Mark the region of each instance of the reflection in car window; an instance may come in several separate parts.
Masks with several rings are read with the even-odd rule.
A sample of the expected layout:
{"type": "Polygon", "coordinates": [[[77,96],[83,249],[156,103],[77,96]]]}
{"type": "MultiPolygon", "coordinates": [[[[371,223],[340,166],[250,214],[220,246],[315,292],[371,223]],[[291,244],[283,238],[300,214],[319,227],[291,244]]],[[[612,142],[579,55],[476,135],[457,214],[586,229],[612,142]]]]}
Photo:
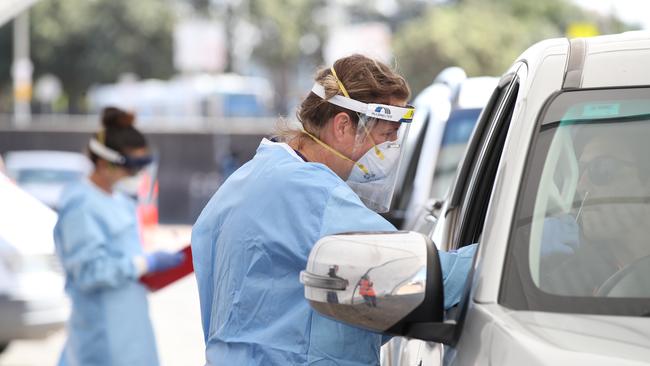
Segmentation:
{"type": "Polygon", "coordinates": [[[456,171],[461,160],[465,152],[468,141],[472,133],[481,111],[481,109],[463,109],[456,110],[451,113],[444,130],[439,152],[436,161],[436,165],[432,185],[430,197],[439,198],[444,197],[447,191],[456,175],[456,171]]]}
{"type": "Polygon", "coordinates": [[[650,94],[645,88],[613,91],[574,92],[572,96],[560,96],[551,104],[538,139],[528,184],[535,188],[527,195],[516,223],[516,247],[527,249],[530,274],[534,285],[546,294],[582,297],[650,298],[650,243],[648,236],[650,229],[650,147],[646,139],[650,134],[650,94]]]}

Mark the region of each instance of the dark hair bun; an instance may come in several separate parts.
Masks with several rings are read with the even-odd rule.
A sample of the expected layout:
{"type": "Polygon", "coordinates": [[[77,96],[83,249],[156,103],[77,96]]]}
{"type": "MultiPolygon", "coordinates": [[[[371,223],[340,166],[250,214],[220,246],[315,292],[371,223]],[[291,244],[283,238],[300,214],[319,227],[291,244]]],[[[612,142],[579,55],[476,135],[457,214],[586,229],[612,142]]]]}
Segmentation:
{"type": "Polygon", "coordinates": [[[133,126],[135,118],[134,114],[125,111],[115,107],[107,107],[103,109],[101,119],[103,125],[106,129],[113,128],[127,128],[133,126]]]}

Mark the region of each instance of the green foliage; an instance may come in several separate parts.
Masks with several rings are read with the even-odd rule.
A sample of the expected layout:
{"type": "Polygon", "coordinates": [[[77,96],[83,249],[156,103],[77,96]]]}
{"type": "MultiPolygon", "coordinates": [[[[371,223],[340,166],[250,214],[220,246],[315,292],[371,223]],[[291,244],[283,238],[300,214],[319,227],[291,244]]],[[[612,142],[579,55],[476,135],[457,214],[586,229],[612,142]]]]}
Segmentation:
{"type": "Polygon", "coordinates": [[[310,55],[304,55],[301,50],[300,41],[304,35],[313,34],[322,42],[324,38],[325,29],[323,19],[317,19],[323,15],[324,0],[305,1],[301,0],[280,0],[276,1],[260,0],[250,0],[250,20],[260,28],[261,37],[260,41],[253,51],[253,57],[269,70],[275,86],[277,95],[276,102],[276,110],[283,115],[287,113],[289,94],[295,80],[290,76],[295,73],[301,61],[306,60],[319,64],[322,62],[320,51],[310,55]]]}
{"type": "MultiPolygon", "coordinates": [[[[572,22],[588,20],[590,16],[567,1],[559,0],[532,1],[528,0],[465,0],[460,2],[433,8],[422,16],[401,28],[397,33],[394,40],[394,46],[397,63],[416,93],[431,83],[437,74],[446,67],[455,65],[463,67],[470,76],[487,75],[500,76],[521,52],[536,42],[548,38],[564,36],[567,26],[572,22]]],[[[600,29],[605,29],[615,21],[597,18],[600,29]]]]}
{"type": "MultiPolygon", "coordinates": [[[[66,93],[70,96],[71,106],[78,110],[83,102],[83,95],[92,84],[99,83],[115,82],[121,73],[134,73],[143,78],[166,78],[173,74],[173,48],[172,35],[174,18],[168,2],[155,0],[58,0],[40,2],[30,10],[31,44],[31,54],[34,65],[34,79],[45,73],[52,73],[61,79],[66,93]]],[[[4,52],[0,55],[0,66],[10,61],[11,54],[4,52]]],[[[1,28],[0,33],[11,32],[11,26],[1,28]]]]}
{"type": "Polygon", "coordinates": [[[313,3],[298,0],[272,1],[255,0],[251,2],[251,14],[255,22],[260,26],[262,39],[255,52],[268,66],[279,66],[289,61],[295,61],[300,55],[299,41],[301,36],[310,30],[312,23],[310,14],[313,8],[313,3]]]}

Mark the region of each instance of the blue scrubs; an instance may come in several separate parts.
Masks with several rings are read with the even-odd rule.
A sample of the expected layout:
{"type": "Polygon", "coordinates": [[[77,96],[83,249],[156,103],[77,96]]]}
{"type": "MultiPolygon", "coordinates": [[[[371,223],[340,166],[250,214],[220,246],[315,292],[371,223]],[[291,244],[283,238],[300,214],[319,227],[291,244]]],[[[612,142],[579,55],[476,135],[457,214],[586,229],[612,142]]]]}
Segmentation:
{"type": "MultiPolygon", "coordinates": [[[[379,215],[365,207],[356,194],[328,167],[319,163],[304,162],[288,145],[263,140],[254,158],[230,176],[208,203],[195,224],[192,235],[192,249],[195,273],[198,281],[207,365],[378,365],[382,336],[325,318],[312,310],[304,298],[304,289],[299,280],[299,272],[305,269],[311,248],[322,236],[351,231],[395,231],[394,227],[379,215]]],[[[464,279],[468,265],[459,265],[467,261],[456,261],[457,254],[451,254],[442,266],[453,266],[464,279]]]]}
{"type": "Polygon", "coordinates": [[[153,331],[148,312],[147,290],[137,281],[137,272],[133,262],[134,256],[143,254],[140,242],[134,203],[126,196],[116,193],[112,195],[106,193],[87,180],[69,186],[64,193],[55,232],[56,249],[66,274],[66,290],[72,301],[72,312],[67,326],[68,336],[59,365],[75,366],[100,365],[127,365],[154,366],[159,364],[153,331]]]}

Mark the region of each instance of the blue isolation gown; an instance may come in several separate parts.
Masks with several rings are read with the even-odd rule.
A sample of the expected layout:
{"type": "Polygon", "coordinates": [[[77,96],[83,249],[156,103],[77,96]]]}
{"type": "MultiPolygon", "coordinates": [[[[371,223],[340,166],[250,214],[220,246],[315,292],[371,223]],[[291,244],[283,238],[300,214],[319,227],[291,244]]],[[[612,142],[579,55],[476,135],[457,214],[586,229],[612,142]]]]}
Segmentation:
{"type": "Polygon", "coordinates": [[[133,257],[144,254],[140,243],[134,204],[131,199],[119,193],[109,194],[102,191],[88,180],[70,185],[64,193],[55,232],[56,249],[64,269],[66,278],[66,290],[72,301],[72,312],[67,326],[68,336],[59,365],[74,366],[121,366],[125,365],[154,366],[159,364],[153,331],[148,312],[147,290],[138,282],[133,257]]]}
{"type": "MultiPolygon", "coordinates": [[[[379,215],[365,207],[356,194],[328,167],[319,163],[304,162],[288,145],[263,140],[254,158],[239,169],[226,180],[204,209],[193,228],[192,245],[194,268],[198,283],[208,365],[339,365],[344,366],[379,365],[379,351],[383,336],[326,318],[313,311],[304,298],[304,287],[299,281],[299,272],[305,269],[311,248],[323,236],[350,231],[395,231],[394,227],[379,215]]],[[[456,261],[457,254],[441,253],[449,258],[442,261],[443,268],[455,268],[455,274],[447,278],[462,278],[461,288],[471,261],[456,261]]]]}

